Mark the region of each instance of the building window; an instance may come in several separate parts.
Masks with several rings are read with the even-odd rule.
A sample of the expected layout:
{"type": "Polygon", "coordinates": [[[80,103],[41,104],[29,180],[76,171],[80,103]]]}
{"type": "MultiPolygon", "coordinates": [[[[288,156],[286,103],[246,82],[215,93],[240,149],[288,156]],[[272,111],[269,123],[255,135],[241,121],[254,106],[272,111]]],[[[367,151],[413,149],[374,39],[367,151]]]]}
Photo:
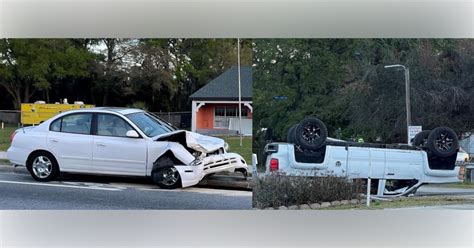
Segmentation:
{"type": "MultiPolygon", "coordinates": [[[[229,126],[229,122],[231,118],[238,118],[239,114],[238,110],[238,106],[217,106],[215,107],[214,116],[214,128],[228,128],[229,126]]],[[[243,106],[241,111],[242,119],[248,119],[248,111],[247,107],[243,106]]]]}

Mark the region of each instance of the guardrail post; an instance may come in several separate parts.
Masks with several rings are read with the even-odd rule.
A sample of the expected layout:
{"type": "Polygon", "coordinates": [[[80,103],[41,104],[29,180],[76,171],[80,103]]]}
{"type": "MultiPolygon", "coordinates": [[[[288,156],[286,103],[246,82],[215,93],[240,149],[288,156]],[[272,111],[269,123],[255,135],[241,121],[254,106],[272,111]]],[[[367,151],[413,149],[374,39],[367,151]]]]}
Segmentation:
{"type": "Polygon", "coordinates": [[[370,207],[371,189],[371,172],[372,168],[371,157],[371,148],[369,148],[369,159],[368,172],[367,189],[367,196],[366,203],[367,207],[370,207]]]}
{"type": "Polygon", "coordinates": [[[258,174],[257,168],[258,162],[257,155],[253,153],[252,156],[252,172],[254,176],[257,176],[258,174]]]}

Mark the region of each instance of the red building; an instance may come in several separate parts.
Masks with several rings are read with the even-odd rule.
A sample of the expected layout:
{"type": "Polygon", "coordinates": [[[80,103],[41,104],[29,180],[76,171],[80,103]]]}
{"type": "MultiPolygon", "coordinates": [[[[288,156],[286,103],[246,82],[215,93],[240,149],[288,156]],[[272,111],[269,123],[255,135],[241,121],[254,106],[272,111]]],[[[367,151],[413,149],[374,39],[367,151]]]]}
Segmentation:
{"type": "MultiPolygon", "coordinates": [[[[191,95],[190,98],[192,102],[192,120],[191,125],[192,131],[207,134],[238,134],[239,129],[238,94],[239,96],[238,85],[238,67],[233,66],[222,74],[191,95]]],[[[247,135],[252,135],[252,117],[253,113],[252,100],[252,68],[249,66],[241,66],[241,92],[242,130],[242,134],[247,135]]]]}

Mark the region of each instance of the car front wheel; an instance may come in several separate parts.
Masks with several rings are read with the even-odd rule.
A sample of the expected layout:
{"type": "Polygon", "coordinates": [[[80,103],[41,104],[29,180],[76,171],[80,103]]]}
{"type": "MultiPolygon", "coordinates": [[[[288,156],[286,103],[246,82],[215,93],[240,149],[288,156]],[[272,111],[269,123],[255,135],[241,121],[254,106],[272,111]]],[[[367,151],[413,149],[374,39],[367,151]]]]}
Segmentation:
{"type": "Polygon", "coordinates": [[[180,175],[178,171],[174,166],[169,166],[171,167],[160,168],[156,170],[152,173],[152,178],[155,184],[156,183],[160,188],[169,189],[175,189],[180,187],[181,185],[181,180],[180,175]]]}
{"type": "Polygon", "coordinates": [[[50,181],[54,179],[59,173],[59,167],[57,162],[55,158],[50,154],[46,152],[38,152],[31,156],[27,163],[27,168],[33,178],[37,181],[50,181]]]}

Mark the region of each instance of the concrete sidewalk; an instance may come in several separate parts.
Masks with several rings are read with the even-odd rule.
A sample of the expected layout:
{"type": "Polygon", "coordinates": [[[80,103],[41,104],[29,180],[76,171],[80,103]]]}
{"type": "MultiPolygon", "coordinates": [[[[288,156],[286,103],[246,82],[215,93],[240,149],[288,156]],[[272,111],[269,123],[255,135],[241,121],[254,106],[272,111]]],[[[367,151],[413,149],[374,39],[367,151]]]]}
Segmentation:
{"type": "Polygon", "coordinates": [[[0,159],[7,159],[7,153],[5,152],[0,152],[0,159]]]}

